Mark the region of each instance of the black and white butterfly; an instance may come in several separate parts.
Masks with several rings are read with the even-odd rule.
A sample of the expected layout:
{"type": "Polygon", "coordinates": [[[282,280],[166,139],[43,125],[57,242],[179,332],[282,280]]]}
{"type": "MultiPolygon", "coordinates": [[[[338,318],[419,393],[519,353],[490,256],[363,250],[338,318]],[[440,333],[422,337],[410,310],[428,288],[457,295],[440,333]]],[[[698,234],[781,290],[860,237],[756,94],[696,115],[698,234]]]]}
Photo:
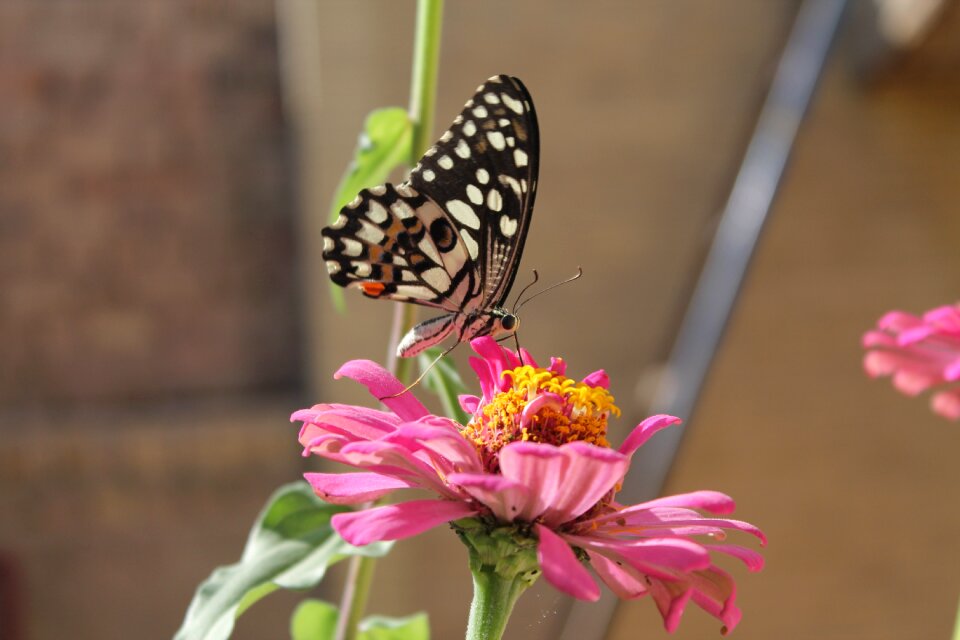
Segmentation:
{"type": "Polygon", "coordinates": [[[324,245],[323,257],[333,282],[341,286],[357,286],[367,297],[384,298],[442,309],[448,313],[419,323],[400,341],[397,356],[411,357],[453,335],[457,344],[486,334],[497,338],[515,333],[519,319],[503,307],[515,277],[530,223],[538,179],[539,133],[532,98],[519,79],[500,74],[482,84],[437,143],[428,150],[405,182],[398,185],[386,184],[366,189],[342,209],[336,222],[322,230],[324,245]]]}

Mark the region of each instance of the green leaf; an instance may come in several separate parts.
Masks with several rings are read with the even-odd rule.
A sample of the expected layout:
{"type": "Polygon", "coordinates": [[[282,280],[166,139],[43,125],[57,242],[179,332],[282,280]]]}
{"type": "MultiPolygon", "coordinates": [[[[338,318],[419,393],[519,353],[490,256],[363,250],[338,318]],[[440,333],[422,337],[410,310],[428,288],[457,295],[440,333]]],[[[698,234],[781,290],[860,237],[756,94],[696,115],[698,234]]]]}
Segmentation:
{"type": "Polygon", "coordinates": [[[332,640],[335,634],[339,613],[335,606],[326,602],[314,599],[309,599],[300,603],[295,610],[291,619],[291,640],[332,640]]]}
{"type": "Polygon", "coordinates": [[[359,640],[429,640],[430,634],[427,613],[421,612],[402,618],[393,618],[381,616],[371,616],[363,620],[359,626],[359,640]]]}
{"type": "Polygon", "coordinates": [[[418,363],[422,374],[426,372],[423,382],[425,388],[437,394],[447,415],[461,424],[466,425],[470,417],[460,406],[458,396],[466,392],[466,388],[457,370],[455,362],[451,358],[443,357],[427,372],[427,368],[443,353],[441,349],[434,347],[423,351],[418,357],[418,363]]]}
{"type": "MultiPolygon", "coordinates": [[[[291,640],[332,640],[335,635],[339,612],[335,605],[315,599],[307,599],[298,606],[291,619],[291,640]]],[[[397,618],[378,616],[370,616],[359,623],[357,640],[429,640],[429,624],[427,614],[422,612],[407,617],[397,618]]]]}
{"type": "MultiPolygon", "coordinates": [[[[368,115],[354,153],[354,157],[340,181],[333,200],[329,219],[331,223],[335,221],[344,205],[351,201],[362,189],[378,185],[386,181],[392,171],[399,166],[409,164],[410,160],[413,129],[413,124],[406,110],[399,107],[391,107],[373,111],[368,115]]],[[[342,312],[345,308],[342,289],[331,283],[331,291],[335,307],[342,312]]]]}
{"type": "Polygon", "coordinates": [[[351,555],[383,556],[388,552],[392,543],[378,543],[359,548],[348,544],[333,531],[330,522],[332,516],[350,508],[323,503],[306,482],[296,482],[282,487],[275,492],[260,514],[251,531],[240,561],[235,564],[217,568],[198,588],[175,640],[222,640],[229,637],[236,618],[254,603],[279,588],[300,590],[311,588],[321,581],[329,566],[351,555]]]}

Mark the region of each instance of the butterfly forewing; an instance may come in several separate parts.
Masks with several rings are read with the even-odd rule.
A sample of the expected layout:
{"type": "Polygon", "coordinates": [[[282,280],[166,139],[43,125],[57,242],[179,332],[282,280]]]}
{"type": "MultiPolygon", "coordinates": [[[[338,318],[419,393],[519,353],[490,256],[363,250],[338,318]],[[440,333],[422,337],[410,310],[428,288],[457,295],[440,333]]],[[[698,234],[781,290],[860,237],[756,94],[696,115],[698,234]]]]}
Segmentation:
{"type": "Polygon", "coordinates": [[[453,315],[421,324],[401,343],[401,355],[411,355],[455,332],[458,341],[492,332],[494,309],[502,306],[514,279],[529,226],[537,184],[539,132],[531,98],[520,80],[501,74],[481,85],[452,125],[426,153],[405,182],[397,186],[388,184],[364,190],[341,210],[338,221],[323,230],[325,260],[333,282],[341,286],[356,286],[368,297],[391,299],[440,308],[453,315]]]}
{"type": "Polygon", "coordinates": [[[410,176],[410,184],[439,204],[450,217],[465,245],[472,262],[465,266],[478,269],[479,296],[463,301],[465,310],[484,309],[502,305],[514,279],[531,217],[537,184],[539,153],[539,133],[532,101],[526,89],[518,79],[502,75],[490,79],[480,86],[451,126],[427,152],[410,176]]]}

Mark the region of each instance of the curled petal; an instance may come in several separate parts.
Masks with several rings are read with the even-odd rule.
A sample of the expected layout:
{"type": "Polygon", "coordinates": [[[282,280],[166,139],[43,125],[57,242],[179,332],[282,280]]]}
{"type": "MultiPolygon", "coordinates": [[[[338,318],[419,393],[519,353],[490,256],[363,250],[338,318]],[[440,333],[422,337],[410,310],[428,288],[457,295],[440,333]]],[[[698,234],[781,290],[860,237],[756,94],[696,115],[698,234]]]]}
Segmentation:
{"type": "Polygon", "coordinates": [[[596,601],[600,596],[600,590],[588,571],[578,559],[566,541],[551,531],[548,527],[537,525],[536,530],[539,540],[537,551],[540,565],[543,570],[544,577],[559,590],[581,600],[596,601]]]}
{"type": "Polygon", "coordinates": [[[647,594],[648,590],[645,576],[628,565],[616,562],[597,552],[587,550],[591,565],[610,590],[621,599],[633,599],[641,597],[647,594]]]}
{"type": "Polygon", "coordinates": [[[356,546],[361,546],[379,541],[402,539],[416,535],[441,524],[475,514],[476,510],[465,503],[447,500],[419,500],[334,515],[331,521],[333,528],[348,542],[356,546]]]}
{"type": "Polygon", "coordinates": [[[665,630],[671,633],[676,630],[680,622],[686,606],[692,594],[691,590],[681,583],[675,582],[667,582],[660,580],[651,580],[650,592],[664,621],[665,630]]]}
{"type": "Polygon", "coordinates": [[[480,404],[481,399],[476,396],[465,394],[458,395],[458,401],[461,407],[466,413],[471,415],[475,414],[480,404]]]}
{"type": "Polygon", "coordinates": [[[764,558],[758,553],[750,549],[745,548],[738,545],[704,545],[710,550],[726,554],[737,558],[743,562],[751,572],[757,572],[763,569],[764,563],[764,558]]]}
{"type": "Polygon", "coordinates": [[[412,484],[403,480],[374,473],[305,473],[304,477],[313,488],[316,494],[325,501],[334,504],[353,504],[375,500],[396,490],[413,486],[412,484]]]}
{"type": "Polygon", "coordinates": [[[537,502],[531,499],[531,492],[525,487],[502,476],[483,473],[453,473],[448,478],[449,482],[460,487],[471,496],[490,509],[499,520],[506,522],[511,522],[517,519],[525,521],[533,520],[535,516],[530,514],[536,509],[537,502]]]}
{"type": "Polygon", "coordinates": [[[565,375],[567,366],[565,361],[561,358],[551,357],[550,362],[548,369],[552,372],[557,375],[565,375]]]}
{"type": "Polygon", "coordinates": [[[602,538],[598,536],[576,536],[566,535],[567,541],[579,547],[619,557],[631,566],[645,574],[665,579],[674,579],[678,576],[693,571],[708,568],[711,564],[709,553],[705,547],[689,540],[669,538],[642,539],[638,540],[602,538]]]}
{"type": "Polygon", "coordinates": [[[615,530],[635,528],[647,529],[660,526],[669,527],[701,526],[739,530],[755,536],[765,545],[766,538],[762,531],[752,524],[737,520],[723,518],[705,517],[692,510],[666,507],[656,507],[650,508],[642,504],[638,504],[624,509],[615,513],[597,518],[593,521],[600,529],[609,528],[615,530]]]}
{"type": "Polygon", "coordinates": [[[584,384],[593,387],[600,387],[609,390],[610,384],[609,378],[604,369],[600,369],[589,374],[583,379],[584,384]]]}
{"type": "Polygon", "coordinates": [[[353,360],[344,364],[333,376],[337,379],[344,377],[351,378],[367,387],[371,394],[392,410],[401,419],[411,421],[430,414],[426,408],[408,391],[403,390],[407,387],[377,363],[367,360],[353,360]],[[395,394],[400,394],[395,397],[389,397],[395,394]]]}
{"type": "Polygon", "coordinates": [[[735,504],[732,498],[720,492],[704,490],[664,497],[648,501],[641,505],[647,508],[660,507],[682,507],[699,509],[718,514],[729,514],[735,510],[735,504]]]}
{"type": "Polygon", "coordinates": [[[629,435],[619,449],[620,453],[630,456],[652,436],[657,432],[662,429],[682,422],[679,418],[663,414],[660,414],[649,417],[640,423],[629,435]]]}
{"type": "Polygon", "coordinates": [[[563,398],[557,394],[550,392],[541,392],[534,399],[528,402],[522,411],[520,423],[522,428],[528,426],[538,412],[547,407],[557,410],[562,410],[564,403],[563,398]]]}

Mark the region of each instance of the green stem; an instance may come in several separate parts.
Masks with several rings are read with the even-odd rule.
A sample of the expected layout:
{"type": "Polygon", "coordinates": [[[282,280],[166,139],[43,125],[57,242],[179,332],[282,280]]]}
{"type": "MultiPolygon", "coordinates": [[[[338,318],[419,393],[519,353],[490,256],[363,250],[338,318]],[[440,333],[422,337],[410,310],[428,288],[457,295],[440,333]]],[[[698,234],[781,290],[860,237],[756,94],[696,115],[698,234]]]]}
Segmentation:
{"type": "Polygon", "coordinates": [[[960,640],[960,607],[958,607],[958,611],[954,629],[953,636],[953,640],[960,640]]]}
{"type": "MultiPolygon", "coordinates": [[[[411,80],[409,113],[413,126],[411,153],[408,163],[412,167],[431,144],[435,110],[435,104],[442,22],[443,0],[418,0],[412,76],[411,80]]],[[[397,304],[394,312],[402,329],[396,340],[400,339],[416,322],[416,308],[408,304],[397,304]]],[[[397,359],[394,373],[403,383],[410,378],[412,360],[397,359]]],[[[392,358],[397,344],[390,344],[392,358]]]]}
{"type": "Polygon", "coordinates": [[[529,585],[529,581],[518,575],[512,579],[500,576],[492,567],[484,567],[473,571],[474,597],[470,610],[466,640],[499,640],[502,636],[515,603],[529,585]]]}
{"type": "MultiPolygon", "coordinates": [[[[410,105],[410,116],[413,123],[413,136],[408,164],[412,166],[424,154],[430,143],[434,117],[442,17],[443,0],[418,0],[414,47],[410,105]]],[[[336,640],[355,640],[358,633],[358,626],[365,610],[376,559],[364,556],[353,556],[350,562],[335,636],[336,640]]],[[[416,308],[408,304],[396,304],[395,310],[401,331],[391,338],[389,349],[391,354],[395,353],[397,344],[402,335],[412,327],[416,320],[416,308]]],[[[409,377],[411,361],[407,359],[394,360],[394,374],[403,382],[409,377]]]]}

